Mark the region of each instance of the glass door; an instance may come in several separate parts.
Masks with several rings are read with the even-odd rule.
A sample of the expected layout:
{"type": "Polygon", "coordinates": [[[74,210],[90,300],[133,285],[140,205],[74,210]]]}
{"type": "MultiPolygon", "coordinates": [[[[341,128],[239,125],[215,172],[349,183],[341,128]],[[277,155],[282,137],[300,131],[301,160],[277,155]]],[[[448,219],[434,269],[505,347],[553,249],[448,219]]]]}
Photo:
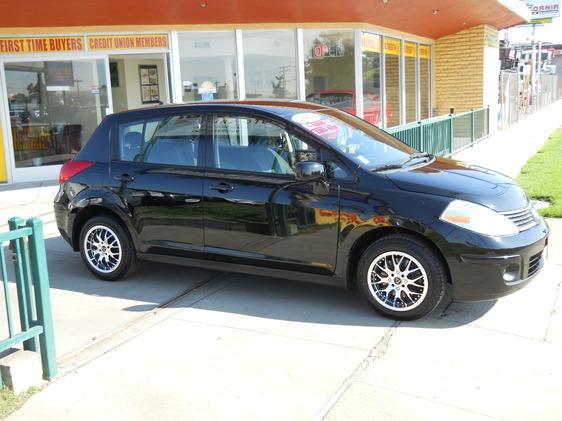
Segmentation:
{"type": "Polygon", "coordinates": [[[59,60],[5,62],[4,67],[10,128],[15,169],[15,182],[40,180],[56,178],[59,165],[73,158],[89,138],[110,108],[106,64],[105,59],[92,59],[70,60],[59,60]]]}

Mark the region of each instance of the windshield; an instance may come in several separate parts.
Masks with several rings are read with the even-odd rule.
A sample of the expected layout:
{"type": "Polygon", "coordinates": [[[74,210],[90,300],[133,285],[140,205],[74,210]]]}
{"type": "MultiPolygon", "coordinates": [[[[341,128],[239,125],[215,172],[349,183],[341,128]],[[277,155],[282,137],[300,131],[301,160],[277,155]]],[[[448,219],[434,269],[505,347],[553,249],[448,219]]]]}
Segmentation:
{"type": "Polygon", "coordinates": [[[312,111],[297,113],[292,116],[292,121],[307,131],[317,136],[337,148],[346,156],[364,168],[371,170],[389,164],[400,163],[404,161],[412,154],[417,152],[382,130],[360,119],[342,111],[330,109],[331,110],[312,111]]]}

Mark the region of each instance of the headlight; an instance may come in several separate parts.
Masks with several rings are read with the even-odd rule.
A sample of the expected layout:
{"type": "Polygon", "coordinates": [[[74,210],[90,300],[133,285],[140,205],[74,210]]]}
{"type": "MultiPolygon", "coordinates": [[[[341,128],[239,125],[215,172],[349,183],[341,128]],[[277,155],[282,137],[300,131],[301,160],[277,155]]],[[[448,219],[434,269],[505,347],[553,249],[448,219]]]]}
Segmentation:
{"type": "Polygon", "coordinates": [[[532,214],[536,221],[541,221],[542,219],[542,217],[538,211],[533,203],[531,203],[530,209],[532,214]]]}
{"type": "Polygon", "coordinates": [[[493,236],[502,236],[513,235],[519,233],[518,227],[506,217],[487,207],[470,202],[459,200],[454,200],[449,204],[440,217],[441,220],[452,224],[478,233],[493,236]]]}

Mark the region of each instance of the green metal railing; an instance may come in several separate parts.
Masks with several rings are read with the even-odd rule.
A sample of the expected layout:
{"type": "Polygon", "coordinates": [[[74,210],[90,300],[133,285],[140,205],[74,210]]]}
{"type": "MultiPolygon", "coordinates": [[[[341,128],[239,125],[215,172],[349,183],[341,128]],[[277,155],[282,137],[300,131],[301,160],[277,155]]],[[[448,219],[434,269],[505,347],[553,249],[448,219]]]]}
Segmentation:
{"type": "Polygon", "coordinates": [[[443,155],[447,156],[457,152],[489,136],[489,107],[471,110],[467,112],[436,117],[404,125],[387,128],[386,131],[414,149],[436,155],[443,155]]]}
{"type": "Polygon", "coordinates": [[[7,330],[8,338],[0,340],[0,353],[18,344],[23,343],[23,349],[40,353],[44,378],[49,379],[54,377],[57,373],[53,326],[51,310],[49,283],[42,220],[35,218],[30,219],[26,222],[21,218],[14,217],[9,220],[9,232],[0,233],[0,274],[3,286],[7,324],[7,330]],[[12,303],[8,274],[7,255],[4,242],[10,242],[10,248],[13,253],[13,271],[16,288],[20,327],[17,333],[13,318],[12,303]]]}

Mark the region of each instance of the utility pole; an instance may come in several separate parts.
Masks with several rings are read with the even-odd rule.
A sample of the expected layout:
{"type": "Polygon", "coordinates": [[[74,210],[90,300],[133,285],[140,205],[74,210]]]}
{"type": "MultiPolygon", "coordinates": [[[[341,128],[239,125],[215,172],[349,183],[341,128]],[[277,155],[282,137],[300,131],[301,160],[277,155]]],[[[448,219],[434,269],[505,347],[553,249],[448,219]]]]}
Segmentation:
{"type": "Polygon", "coordinates": [[[536,49],[535,32],[536,24],[532,23],[532,40],[531,44],[532,48],[531,57],[531,92],[532,110],[536,112],[536,49]]]}

